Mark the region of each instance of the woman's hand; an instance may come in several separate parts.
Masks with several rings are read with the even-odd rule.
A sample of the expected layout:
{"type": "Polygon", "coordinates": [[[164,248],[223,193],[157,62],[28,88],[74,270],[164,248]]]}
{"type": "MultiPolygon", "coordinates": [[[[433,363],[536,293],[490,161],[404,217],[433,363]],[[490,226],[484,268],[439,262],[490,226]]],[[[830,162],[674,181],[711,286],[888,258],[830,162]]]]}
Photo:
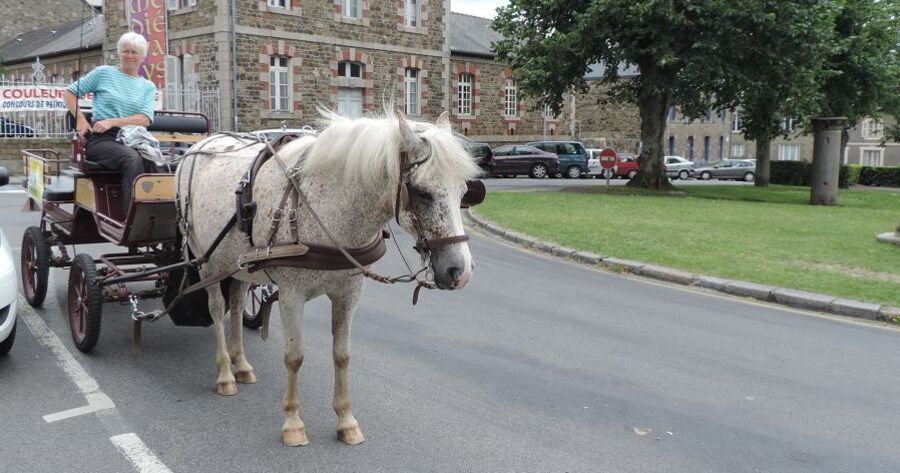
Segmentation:
{"type": "Polygon", "coordinates": [[[84,138],[85,134],[89,132],[91,129],[90,125],[87,121],[84,115],[80,115],[77,120],[76,127],[76,132],[80,138],[84,138]]]}
{"type": "Polygon", "coordinates": [[[107,119],[108,120],[102,120],[95,123],[92,128],[92,131],[96,133],[103,133],[116,126],[111,120],[107,119]]]}

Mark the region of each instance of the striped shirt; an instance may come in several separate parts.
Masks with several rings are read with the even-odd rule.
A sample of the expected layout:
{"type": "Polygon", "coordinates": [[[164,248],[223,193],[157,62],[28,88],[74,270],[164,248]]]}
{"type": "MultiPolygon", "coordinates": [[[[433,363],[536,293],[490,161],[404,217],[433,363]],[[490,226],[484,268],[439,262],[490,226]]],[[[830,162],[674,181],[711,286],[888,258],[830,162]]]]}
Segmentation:
{"type": "Polygon", "coordinates": [[[115,67],[107,65],[103,65],[96,68],[68,86],[67,90],[78,96],[82,96],[89,92],[93,92],[92,109],[92,118],[94,122],[105,119],[116,118],[121,118],[136,114],[144,114],[152,121],[154,117],[153,109],[156,89],[152,82],[142,77],[136,77],[125,74],[115,67]]]}

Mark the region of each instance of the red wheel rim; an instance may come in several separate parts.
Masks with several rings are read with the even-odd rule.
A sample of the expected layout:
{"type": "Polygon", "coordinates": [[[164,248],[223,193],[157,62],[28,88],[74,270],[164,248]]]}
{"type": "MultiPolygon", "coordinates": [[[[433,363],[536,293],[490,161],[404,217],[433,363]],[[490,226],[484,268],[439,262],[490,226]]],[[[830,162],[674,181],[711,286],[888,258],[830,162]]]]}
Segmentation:
{"type": "Polygon", "coordinates": [[[36,293],[38,272],[36,248],[33,239],[29,237],[24,240],[21,252],[21,260],[23,280],[23,287],[26,294],[31,299],[36,293]]]}
{"type": "Polygon", "coordinates": [[[86,329],[85,325],[89,308],[88,305],[90,301],[87,298],[87,290],[80,267],[78,271],[72,271],[72,278],[70,282],[69,302],[70,322],[73,335],[79,342],[84,340],[86,329]]]}

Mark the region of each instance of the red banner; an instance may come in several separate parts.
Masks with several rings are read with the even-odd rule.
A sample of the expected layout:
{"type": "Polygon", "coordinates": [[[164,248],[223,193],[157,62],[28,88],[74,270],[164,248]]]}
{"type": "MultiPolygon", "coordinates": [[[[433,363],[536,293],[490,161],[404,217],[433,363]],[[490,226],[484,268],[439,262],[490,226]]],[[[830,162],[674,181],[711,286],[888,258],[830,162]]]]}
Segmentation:
{"type": "Polygon", "coordinates": [[[139,70],[140,75],[150,80],[160,89],[165,88],[165,78],[164,71],[165,57],[168,48],[167,41],[166,11],[164,0],[129,0],[131,4],[131,17],[129,23],[130,30],[142,35],[148,42],[148,53],[139,70]]]}

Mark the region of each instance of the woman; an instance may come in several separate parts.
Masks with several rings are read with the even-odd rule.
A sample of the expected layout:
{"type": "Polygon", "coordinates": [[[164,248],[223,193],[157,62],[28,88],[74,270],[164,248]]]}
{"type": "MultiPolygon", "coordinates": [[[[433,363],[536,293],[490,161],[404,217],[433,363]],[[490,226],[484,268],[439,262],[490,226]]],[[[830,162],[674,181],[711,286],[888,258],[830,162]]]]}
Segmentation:
{"type": "Polygon", "coordinates": [[[136,150],[116,141],[119,127],[128,125],[147,126],[153,119],[153,108],[156,89],[153,83],[138,75],[138,69],[147,53],[148,43],[141,35],[129,31],[120,37],[117,44],[120,63],[118,68],[106,65],[100,66],[67,87],[65,101],[69,112],[76,116],[76,130],[80,138],[86,139],[84,158],[100,165],[106,170],[121,171],[123,200],[126,212],[132,196],[133,181],[144,169],[141,157],[136,150]],[[93,92],[92,111],[92,123],[88,122],[82,111],[77,109],[75,98],[93,92]]]}

